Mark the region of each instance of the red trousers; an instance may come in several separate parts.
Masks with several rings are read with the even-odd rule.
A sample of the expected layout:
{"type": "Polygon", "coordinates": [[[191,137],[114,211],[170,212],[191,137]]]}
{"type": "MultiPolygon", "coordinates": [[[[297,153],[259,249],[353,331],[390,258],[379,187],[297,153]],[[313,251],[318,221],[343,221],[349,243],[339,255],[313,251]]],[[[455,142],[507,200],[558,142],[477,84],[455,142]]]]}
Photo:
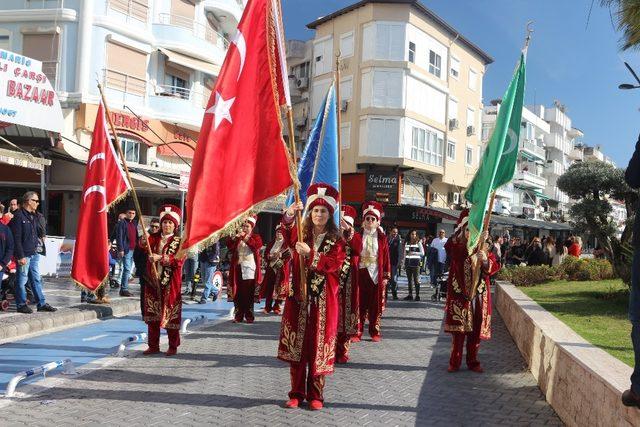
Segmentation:
{"type": "Polygon", "coordinates": [[[290,369],[291,387],[289,394],[289,398],[294,398],[307,401],[316,400],[323,401],[323,391],[325,383],[325,375],[319,375],[313,376],[311,370],[311,365],[315,359],[315,335],[318,327],[317,310],[312,309],[310,312],[304,338],[301,358],[299,363],[291,363],[290,369]]]}
{"type": "MultiPolygon", "coordinates": [[[[159,350],[160,332],[160,322],[148,322],[148,344],[149,348],[155,350],[159,350]]],[[[178,329],[166,329],[168,337],[169,344],[169,348],[177,349],[180,344],[180,337],[178,329]]]]}
{"type": "Polygon", "coordinates": [[[350,343],[350,337],[344,333],[338,333],[337,339],[336,350],[336,361],[341,359],[344,361],[348,361],[349,357],[350,343]]]}
{"type": "Polygon", "coordinates": [[[479,299],[476,299],[476,305],[473,311],[473,330],[467,333],[461,332],[456,332],[452,333],[452,347],[449,364],[451,368],[457,369],[461,366],[463,348],[466,336],[467,347],[466,356],[466,363],[469,368],[474,368],[480,366],[480,363],[477,359],[480,343],[480,331],[482,323],[482,308],[479,299]]]}
{"type": "Polygon", "coordinates": [[[269,280],[274,277],[268,277],[271,275],[265,275],[265,281],[264,279],[261,285],[265,287],[262,290],[262,294],[265,298],[265,311],[269,312],[280,308],[282,300],[273,298],[276,283],[275,280],[269,280]]]}
{"type": "Polygon", "coordinates": [[[249,280],[239,280],[235,289],[234,302],[234,317],[237,322],[242,322],[243,318],[249,321],[254,321],[254,315],[253,311],[254,305],[255,279],[249,280]]]}
{"type": "Polygon", "coordinates": [[[382,302],[383,294],[380,290],[378,285],[372,280],[368,270],[365,268],[358,269],[359,303],[360,321],[358,327],[358,336],[362,336],[365,322],[367,319],[369,323],[368,331],[371,337],[380,336],[380,322],[382,314],[382,302]]]}

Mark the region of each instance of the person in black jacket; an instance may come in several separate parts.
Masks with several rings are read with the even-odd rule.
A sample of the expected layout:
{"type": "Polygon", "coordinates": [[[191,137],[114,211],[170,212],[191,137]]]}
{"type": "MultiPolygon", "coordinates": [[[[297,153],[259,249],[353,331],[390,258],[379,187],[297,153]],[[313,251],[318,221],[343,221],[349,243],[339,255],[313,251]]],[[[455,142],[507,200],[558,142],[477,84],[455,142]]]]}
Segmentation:
{"type": "Polygon", "coordinates": [[[205,304],[210,296],[211,295],[214,302],[218,299],[219,290],[213,283],[213,277],[220,263],[220,249],[219,242],[215,242],[209,246],[200,253],[198,258],[202,280],[204,284],[204,289],[199,304],[205,304]]]}
{"type": "Polygon", "coordinates": [[[390,236],[388,240],[390,261],[391,265],[391,277],[388,283],[387,288],[385,291],[385,299],[387,298],[389,289],[391,291],[393,300],[398,300],[397,291],[397,285],[398,267],[402,257],[403,247],[403,243],[398,231],[398,227],[393,227],[391,230],[390,236]]]}
{"type": "Polygon", "coordinates": [[[1,223],[0,224],[0,284],[2,281],[4,275],[8,273],[8,265],[10,262],[14,252],[14,242],[13,235],[9,227],[1,223]]]}
{"type": "Polygon", "coordinates": [[[546,256],[542,247],[541,241],[539,237],[534,237],[530,245],[525,252],[526,262],[528,266],[540,266],[546,264],[546,256]]]}
{"type": "Polygon", "coordinates": [[[46,303],[43,291],[39,269],[39,259],[40,255],[37,251],[39,242],[39,222],[36,212],[39,202],[38,192],[28,191],[23,196],[21,208],[15,211],[14,216],[9,225],[13,234],[15,247],[15,256],[17,263],[16,302],[17,311],[26,314],[33,313],[26,303],[26,294],[25,285],[30,278],[37,305],[37,311],[57,311],[53,307],[46,303]]]}
{"type": "MultiPolygon", "coordinates": [[[[640,219],[638,216],[639,207],[636,207],[635,219],[634,223],[632,243],[634,247],[634,254],[632,266],[632,275],[629,306],[629,316],[632,326],[631,336],[635,357],[634,370],[631,376],[631,388],[622,393],[622,401],[624,405],[640,407],[640,219]]],[[[625,173],[625,179],[628,185],[635,189],[640,188],[640,137],[636,144],[635,151],[629,163],[625,173]]]]}
{"type": "Polygon", "coordinates": [[[133,258],[134,250],[138,243],[138,222],[136,219],[136,211],[133,209],[128,209],[125,218],[117,223],[116,234],[116,240],[118,252],[118,256],[122,259],[122,273],[119,296],[130,297],[134,295],[128,289],[128,285],[132,270],[133,264],[133,258]]]}

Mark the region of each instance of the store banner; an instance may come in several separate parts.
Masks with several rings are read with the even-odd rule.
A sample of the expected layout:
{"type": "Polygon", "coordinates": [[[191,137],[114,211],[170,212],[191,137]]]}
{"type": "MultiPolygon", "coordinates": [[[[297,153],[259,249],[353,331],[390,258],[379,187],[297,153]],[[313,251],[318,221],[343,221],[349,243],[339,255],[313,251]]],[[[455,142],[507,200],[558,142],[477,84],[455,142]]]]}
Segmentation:
{"type": "Polygon", "coordinates": [[[12,52],[0,49],[0,122],[15,124],[61,133],[63,128],[63,117],[59,100],[50,80],[42,71],[42,63],[34,59],[12,52]]]}
{"type": "Polygon", "coordinates": [[[377,170],[369,170],[366,175],[366,188],[365,192],[366,196],[366,200],[375,200],[382,203],[389,203],[393,204],[398,203],[398,190],[399,180],[397,171],[377,170]]]}

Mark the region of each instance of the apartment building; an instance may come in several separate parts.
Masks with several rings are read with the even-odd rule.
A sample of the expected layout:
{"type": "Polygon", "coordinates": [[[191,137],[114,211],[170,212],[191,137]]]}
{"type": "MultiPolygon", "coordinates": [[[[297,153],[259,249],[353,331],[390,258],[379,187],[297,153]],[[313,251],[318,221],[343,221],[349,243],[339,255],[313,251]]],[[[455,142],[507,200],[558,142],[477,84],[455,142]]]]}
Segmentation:
{"type": "Polygon", "coordinates": [[[402,0],[377,1],[365,0],[329,14],[309,24],[308,28],[315,30],[311,69],[310,118],[315,117],[325,94],[334,77],[336,54],[340,54],[341,129],[342,192],[345,201],[354,203],[367,199],[376,199],[387,204],[385,222],[408,227],[428,225],[430,232],[447,215],[437,208],[450,207],[461,201],[461,194],[470,182],[477,169],[481,151],[480,134],[482,107],[482,84],[486,66],[493,61],[490,56],[418,1],[402,0]]]}
{"type": "Polygon", "coordinates": [[[179,177],[189,169],[205,107],[223,61],[228,44],[240,19],[244,6],[242,0],[3,0],[0,4],[0,48],[23,54],[43,62],[43,69],[53,84],[63,107],[64,131],[58,136],[14,125],[3,128],[0,134],[25,149],[52,160],[42,176],[31,170],[14,166],[0,168],[0,198],[15,196],[16,189],[37,188],[42,184],[51,234],[74,236],[86,161],[99,100],[98,81],[103,86],[111,114],[145,212],[154,212],[161,202],[180,202],[179,177]]]}
{"type": "Polygon", "coordinates": [[[292,106],[294,117],[294,133],[298,155],[302,153],[315,117],[310,117],[310,88],[311,64],[313,52],[313,41],[287,40],[286,44],[287,60],[287,64],[289,68],[289,83],[292,106]]]}

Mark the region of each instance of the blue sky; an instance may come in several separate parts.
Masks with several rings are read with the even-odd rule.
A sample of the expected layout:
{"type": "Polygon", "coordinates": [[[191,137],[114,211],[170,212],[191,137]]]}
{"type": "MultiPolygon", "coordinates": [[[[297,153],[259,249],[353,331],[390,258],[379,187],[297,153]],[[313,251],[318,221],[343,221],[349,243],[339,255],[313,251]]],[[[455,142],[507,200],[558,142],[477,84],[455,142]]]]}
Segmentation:
{"type": "MultiPolygon", "coordinates": [[[[589,17],[592,0],[423,0],[424,4],[493,57],[495,62],[488,67],[484,80],[484,102],[501,97],[510,79],[523,44],[526,22],[532,19],[534,31],[528,57],[526,105],[542,103],[548,107],[556,99],[565,105],[574,125],[585,132],[584,142],[590,145],[600,144],[605,153],[613,158],[619,167],[626,167],[640,132],[640,90],[622,91],[617,88],[620,83],[635,83],[623,63],[625,59],[640,74],[640,51],[621,53],[619,49],[619,34],[614,29],[609,11],[598,6],[599,1],[595,0],[589,17]]],[[[287,38],[307,40],[313,37],[313,31],[307,29],[305,24],[355,2],[357,0],[282,0],[284,19],[287,38]]]]}

